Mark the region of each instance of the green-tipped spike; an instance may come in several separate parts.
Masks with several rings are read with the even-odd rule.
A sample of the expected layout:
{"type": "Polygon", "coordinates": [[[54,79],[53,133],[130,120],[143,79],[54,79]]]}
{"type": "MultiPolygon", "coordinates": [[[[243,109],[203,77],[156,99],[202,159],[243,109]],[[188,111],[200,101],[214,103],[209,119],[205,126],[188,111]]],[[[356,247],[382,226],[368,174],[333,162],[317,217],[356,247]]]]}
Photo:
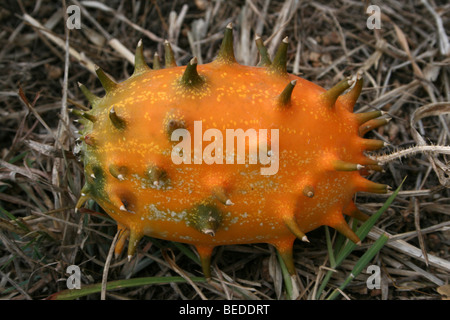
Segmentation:
{"type": "Polygon", "coordinates": [[[83,111],[82,116],[85,118],[90,121],[94,123],[96,121],[96,117],[88,112],[84,112],[83,111]]]}
{"type": "Polygon", "coordinates": [[[85,196],[81,196],[78,200],[75,207],[75,212],[77,212],[86,202],[87,201],[89,200],[89,197],[85,196]]]}
{"type": "Polygon", "coordinates": [[[296,273],[293,256],[293,249],[291,248],[290,250],[286,249],[282,251],[278,250],[278,252],[281,258],[286,266],[286,268],[290,275],[295,275],[296,273]]]}
{"type": "Polygon", "coordinates": [[[293,240],[278,240],[271,243],[276,247],[274,248],[276,248],[290,275],[295,275],[296,271],[293,258],[293,242],[295,238],[291,239],[293,240]]]}
{"type": "Polygon", "coordinates": [[[383,119],[373,119],[366,122],[364,124],[360,126],[359,131],[360,136],[363,136],[368,132],[382,126],[386,125],[392,119],[390,118],[385,118],[383,119]]]}
{"type": "Polygon", "coordinates": [[[269,70],[281,75],[287,75],[287,59],[288,41],[288,37],[285,37],[280,44],[274,57],[272,63],[269,67],[269,70]]]}
{"type": "Polygon", "coordinates": [[[129,230],[119,224],[117,227],[118,229],[119,235],[114,249],[114,253],[115,259],[118,259],[121,254],[122,253],[125,246],[126,240],[129,238],[130,232],[129,230]]]}
{"type": "Polygon", "coordinates": [[[76,204],[75,208],[75,212],[77,212],[84,204],[84,203],[90,199],[89,194],[89,185],[87,184],[85,184],[81,190],[81,194],[79,199],[76,204]]]}
{"type": "Polygon", "coordinates": [[[123,204],[122,203],[119,207],[120,212],[121,211],[128,212],[128,211],[125,205],[123,204]]]}
{"type": "Polygon", "coordinates": [[[233,205],[233,203],[229,198],[226,193],[225,189],[222,187],[217,187],[213,189],[212,193],[215,198],[220,202],[225,205],[233,205]]]}
{"type": "Polygon", "coordinates": [[[352,200],[343,211],[344,214],[348,216],[352,217],[356,219],[364,222],[368,220],[369,218],[369,216],[360,211],[356,206],[352,200]]]}
{"type": "Polygon", "coordinates": [[[278,97],[278,105],[283,108],[288,108],[291,104],[291,99],[292,93],[297,82],[297,80],[291,80],[282,92],[278,97]]]}
{"type": "Polygon", "coordinates": [[[187,87],[194,87],[202,85],[205,81],[198,73],[197,70],[197,58],[195,57],[190,60],[190,61],[186,67],[186,68],[180,81],[182,85],[186,86],[187,87]]]}
{"type": "Polygon", "coordinates": [[[122,130],[126,127],[126,123],[124,119],[118,116],[114,105],[112,105],[109,111],[109,117],[113,125],[118,129],[122,130]]]}
{"type": "Polygon", "coordinates": [[[211,277],[211,272],[210,268],[211,262],[211,258],[214,247],[212,246],[196,245],[196,248],[200,258],[200,261],[204,275],[209,281],[211,277]]]}
{"type": "Polygon", "coordinates": [[[212,204],[203,204],[203,203],[196,206],[188,212],[187,219],[189,221],[189,225],[202,233],[212,236],[214,236],[220,225],[222,221],[222,214],[220,210],[216,206],[212,204]]]}
{"type": "Polygon", "coordinates": [[[270,59],[270,57],[266,47],[265,46],[263,40],[258,36],[255,37],[255,42],[259,52],[260,56],[260,61],[257,66],[267,67],[271,65],[272,63],[270,59]]]}
{"type": "Polygon", "coordinates": [[[384,184],[376,183],[374,182],[361,177],[361,179],[357,184],[358,191],[381,194],[387,193],[391,188],[388,185],[384,184]]]}
{"type": "Polygon", "coordinates": [[[295,220],[293,216],[291,217],[286,217],[284,218],[284,222],[286,226],[296,237],[305,242],[309,242],[308,238],[307,237],[300,229],[300,228],[295,220]]]}
{"type": "Polygon", "coordinates": [[[310,198],[314,197],[315,193],[314,187],[310,185],[308,185],[304,187],[302,191],[303,195],[305,195],[305,196],[310,198]]]}
{"type": "Polygon", "coordinates": [[[365,150],[374,151],[374,150],[378,150],[386,146],[387,144],[384,142],[380,140],[374,139],[363,139],[361,143],[365,150]]]}
{"type": "Polygon", "coordinates": [[[107,93],[111,91],[112,91],[118,87],[118,83],[117,83],[100,68],[101,67],[95,66],[95,70],[98,77],[103,87],[107,93]]]}
{"type": "Polygon", "coordinates": [[[375,111],[368,112],[362,113],[358,113],[354,114],[355,117],[357,122],[361,125],[369,121],[370,120],[377,118],[384,114],[385,114],[385,112],[377,110],[375,111]]]}
{"type": "Polygon", "coordinates": [[[79,82],[78,81],[78,85],[84,95],[87,99],[93,108],[94,107],[95,107],[101,99],[101,98],[95,95],[85,86],[79,82]]]}
{"type": "Polygon", "coordinates": [[[137,246],[139,243],[139,242],[143,236],[141,233],[133,230],[130,230],[130,234],[128,246],[128,261],[130,261],[134,254],[135,254],[137,246]]]}
{"type": "Polygon", "coordinates": [[[160,59],[158,54],[159,53],[155,52],[153,60],[153,68],[154,70],[158,70],[161,69],[160,59]]]}
{"type": "Polygon", "coordinates": [[[86,119],[94,123],[96,121],[96,117],[93,115],[87,112],[78,110],[76,109],[70,109],[70,112],[75,115],[81,118],[81,117],[86,119]]]}
{"type": "Polygon", "coordinates": [[[342,219],[339,223],[333,226],[332,227],[349,239],[356,244],[360,246],[361,245],[361,241],[357,235],[355,233],[349,226],[345,220],[346,219],[342,219]]]}
{"type": "Polygon", "coordinates": [[[144,56],[142,39],[140,39],[137,45],[135,55],[135,67],[133,75],[135,75],[140,74],[149,70],[151,70],[146,63],[145,60],[144,56]]]}
{"type": "Polygon", "coordinates": [[[325,100],[329,107],[330,109],[334,106],[336,101],[343,92],[348,89],[352,85],[354,81],[348,79],[344,79],[334,86],[322,94],[321,97],[325,100]]]}
{"type": "Polygon", "coordinates": [[[226,27],[224,34],[223,40],[216,59],[215,61],[223,63],[236,63],[236,60],[234,55],[233,36],[233,27],[231,21],[226,27]]]}
{"type": "Polygon", "coordinates": [[[135,206],[135,199],[132,199],[135,197],[131,194],[125,194],[127,195],[122,194],[121,196],[117,198],[117,200],[118,206],[120,211],[122,211],[130,213],[135,214],[135,210],[134,212],[135,206]]]}
{"type": "Polygon", "coordinates": [[[128,171],[127,167],[123,166],[118,166],[114,164],[111,164],[109,167],[109,171],[112,176],[121,181],[125,180],[125,177],[128,171]]]}
{"type": "Polygon", "coordinates": [[[147,171],[147,175],[150,183],[156,188],[160,188],[167,184],[169,179],[166,171],[162,168],[155,165],[150,165],[147,171]]]}
{"type": "Polygon", "coordinates": [[[344,105],[349,112],[352,112],[355,104],[361,93],[363,85],[363,80],[361,76],[362,75],[358,73],[356,77],[356,81],[353,87],[350,91],[343,95],[339,96],[338,100],[344,105]]]}
{"type": "Polygon", "coordinates": [[[363,169],[364,167],[363,165],[359,164],[352,163],[340,160],[337,160],[333,161],[333,166],[334,170],[339,171],[355,171],[363,169]]]}
{"type": "Polygon", "coordinates": [[[164,42],[165,54],[165,68],[175,67],[177,66],[173,50],[168,40],[165,40],[164,42]]]}
{"type": "Polygon", "coordinates": [[[69,111],[70,113],[75,115],[81,118],[82,116],[83,118],[83,115],[84,111],[82,111],[75,109],[69,109],[69,111]]]}

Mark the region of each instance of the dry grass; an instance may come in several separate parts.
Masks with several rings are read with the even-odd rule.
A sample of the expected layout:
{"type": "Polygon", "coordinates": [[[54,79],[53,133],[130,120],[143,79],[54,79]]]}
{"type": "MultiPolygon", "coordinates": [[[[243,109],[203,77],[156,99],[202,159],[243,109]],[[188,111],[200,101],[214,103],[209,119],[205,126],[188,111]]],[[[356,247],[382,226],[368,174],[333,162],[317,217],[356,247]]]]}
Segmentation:
{"type": "MultiPolygon", "coordinates": [[[[147,238],[140,243],[138,256],[128,263],[125,256],[108,261],[108,253],[115,234],[115,223],[110,219],[94,212],[75,213],[74,209],[83,181],[82,167],[72,154],[76,127],[67,111],[72,104],[85,105],[85,100],[77,85],[78,80],[101,96],[102,89],[93,72],[93,63],[98,64],[119,80],[127,78],[133,70],[131,55],[139,39],[143,39],[149,65],[155,53],[163,56],[163,40],[168,39],[173,45],[178,64],[185,64],[195,54],[202,63],[211,61],[216,53],[226,24],[234,22],[236,56],[240,63],[254,65],[258,58],[254,40],[255,34],[261,34],[272,54],[283,37],[290,36],[288,70],[327,88],[343,77],[364,70],[365,86],[356,111],[366,111],[374,108],[387,111],[392,120],[388,125],[369,134],[390,143],[380,160],[386,162],[384,173],[372,174],[371,180],[397,187],[407,175],[403,190],[369,235],[373,241],[382,230],[393,236],[372,262],[382,268],[382,285],[380,290],[368,290],[366,284],[367,274],[359,275],[346,290],[346,297],[353,299],[441,299],[450,275],[449,248],[450,239],[449,144],[450,79],[449,66],[450,48],[445,30],[449,30],[449,4],[445,1],[373,1],[381,6],[382,22],[380,31],[366,28],[365,1],[333,1],[256,0],[240,1],[89,1],[83,5],[81,30],[65,30],[63,3],[19,0],[1,3],[0,60],[1,67],[0,82],[0,296],[4,299],[41,299],[66,288],[66,266],[74,264],[81,266],[83,284],[101,283],[107,261],[108,280],[158,276],[201,276],[199,266],[174,244],[147,238]]],[[[274,249],[262,244],[221,247],[216,250],[213,261],[215,282],[211,283],[175,283],[163,285],[150,285],[106,293],[108,299],[286,299],[281,270],[274,249]]],[[[324,228],[308,233],[312,244],[296,243],[297,299],[314,299],[314,293],[329,265],[324,228]]],[[[338,286],[370,243],[367,239],[335,272],[326,290],[331,290],[338,286]]],[[[373,214],[388,197],[358,194],[357,203],[364,210],[373,214]]]]}

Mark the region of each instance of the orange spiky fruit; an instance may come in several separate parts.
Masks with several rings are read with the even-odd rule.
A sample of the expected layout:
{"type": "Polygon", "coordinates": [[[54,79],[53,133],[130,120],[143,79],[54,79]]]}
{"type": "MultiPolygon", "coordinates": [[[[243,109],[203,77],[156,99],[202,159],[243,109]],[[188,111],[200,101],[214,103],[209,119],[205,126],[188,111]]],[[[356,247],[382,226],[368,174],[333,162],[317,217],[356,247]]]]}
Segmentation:
{"type": "Polygon", "coordinates": [[[353,114],[353,108],[360,93],[363,81],[359,75],[354,81],[345,79],[329,90],[286,72],[288,38],[283,40],[272,61],[260,38],[255,39],[261,55],[260,66],[254,67],[237,64],[233,50],[232,26],[228,24],[217,59],[210,63],[199,66],[195,57],[185,66],[176,66],[170,44],[166,41],[166,69],[159,69],[159,61],[152,71],[144,61],[142,41],[137,45],[134,74],[120,84],[115,82],[98,67],[97,74],[106,92],[104,97],[97,97],[82,85],[81,89],[92,105],[92,110],[78,113],[83,124],[81,146],[86,181],[77,208],[81,207],[87,199],[94,199],[118,224],[118,228],[123,231],[116,247],[116,254],[120,254],[128,237],[128,255],[132,256],[140,239],[147,236],[192,244],[197,248],[206,278],[210,276],[209,265],[213,248],[220,245],[258,243],[263,242],[275,245],[291,273],[295,272],[292,256],[293,241],[297,238],[308,242],[306,233],[323,225],[334,228],[356,243],[361,242],[344,219],[343,213],[359,219],[367,218],[356,207],[351,198],[359,191],[385,193],[388,186],[367,181],[360,172],[368,168],[379,168],[378,164],[365,155],[365,151],[383,148],[383,142],[361,138],[367,131],[384,124],[386,120],[376,119],[383,114],[379,111],[360,114],[353,114]]]}

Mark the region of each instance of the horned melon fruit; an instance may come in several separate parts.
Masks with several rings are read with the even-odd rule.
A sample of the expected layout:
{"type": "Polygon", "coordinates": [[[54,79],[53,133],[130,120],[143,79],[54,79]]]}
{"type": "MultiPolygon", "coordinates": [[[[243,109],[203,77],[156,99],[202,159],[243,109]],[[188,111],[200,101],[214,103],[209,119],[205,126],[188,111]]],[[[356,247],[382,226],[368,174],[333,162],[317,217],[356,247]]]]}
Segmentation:
{"type": "Polygon", "coordinates": [[[364,221],[368,217],[358,210],[352,199],[356,192],[386,193],[388,186],[368,181],[363,175],[368,170],[381,170],[380,165],[366,155],[366,151],[376,150],[385,146],[382,141],[362,138],[365,133],[386,123],[388,119],[379,118],[383,112],[353,113],[353,108],[362,88],[363,81],[360,75],[343,80],[328,90],[287,72],[288,38],[283,39],[274,57],[270,58],[260,38],[255,39],[261,56],[258,66],[239,65],[234,57],[232,26],[228,24],[216,60],[199,66],[195,57],[185,66],[177,66],[169,42],[165,43],[165,69],[155,62],[152,69],[144,62],[142,41],[137,45],[134,72],[130,78],[118,84],[100,68],[95,71],[106,92],[105,96],[97,97],[80,83],[80,87],[92,106],[90,111],[75,111],[81,124],[78,150],[84,164],[85,182],[76,208],[80,208],[89,199],[93,199],[116,221],[121,232],[115,250],[120,255],[128,238],[128,257],[134,255],[139,240],[145,236],[192,244],[197,249],[205,276],[209,278],[211,253],[216,246],[234,244],[269,243],[276,247],[291,274],[296,273],[291,252],[295,238],[308,241],[306,233],[323,225],[333,227],[357,244],[360,240],[345,221],[344,214],[364,221]]]}

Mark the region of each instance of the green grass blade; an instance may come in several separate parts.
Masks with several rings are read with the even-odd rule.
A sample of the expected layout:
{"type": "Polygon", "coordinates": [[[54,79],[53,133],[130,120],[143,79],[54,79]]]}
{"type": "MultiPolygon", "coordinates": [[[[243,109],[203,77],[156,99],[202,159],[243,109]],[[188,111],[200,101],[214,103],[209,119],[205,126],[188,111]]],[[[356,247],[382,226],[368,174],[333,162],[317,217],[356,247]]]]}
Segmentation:
{"type": "MultiPolygon", "coordinates": [[[[406,178],[405,178],[399,186],[387,200],[380,209],[365,222],[363,224],[356,232],[361,241],[363,241],[376,222],[392,203],[398,194],[406,178]]],[[[349,241],[342,248],[336,256],[336,265],[334,268],[339,266],[345,259],[354,249],[357,245],[350,241],[349,241]]],[[[323,291],[331,278],[332,271],[328,271],[323,279],[321,284],[316,294],[316,299],[319,299],[323,291]]]]}
{"type": "MultiPolygon", "coordinates": [[[[155,284],[159,285],[163,284],[174,283],[186,283],[187,281],[182,277],[144,277],[142,278],[136,278],[132,279],[120,280],[108,282],[106,286],[106,290],[122,289],[125,288],[140,286],[155,284]]],[[[80,289],[69,289],[58,292],[47,298],[50,300],[71,300],[86,296],[90,294],[98,293],[101,291],[102,283],[98,283],[96,284],[85,285],[80,289]]],[[[204,282],[207,280],[203,277],[192,277],[191,280],[195,282],[204,282]]]]}
{"type": "Polygon", "coordinates": [[[388,234],[384,234],[379,237],[371,247],[365,253],[358,261],[355,265],[352,271],[339,288],[340,290],[335,289],[332,293],[326,300],[332,300],[336,299],[339,295],[353,279],[359,275],[366,266],[373,258],[382,248],[389,238],[388,234]]]}
{"type": "MultiPolygon", "coordinates": [[[[357,236],[363,241],[366,237],[375,224],[376,222],[392,203],[398,194],[405,180],[404,179],[400,185],[387,200],[381,208],[364,223],[362,225],[356,232],[357,236]]],[[[341,264],[345,259],[353,250],[357,245],[352,242],[348,241],[347,243],[336,258],[337,264],[341,264]]]]}
{"type": "Polygon", "coordinates": [[[23,222],[8,211],[2,207],[0,205],[0,213],[2,213],[12,221],[18,224],[17,225],[17,226],[26,232],[30,232],[30,231],[27,225],[23,223],[23,222]]]}
{"type": "Polygon", "coordinates": [[[201,265],[200,260],[197,256],[188,246],[181,243],[176,242],[172,242],[173,245],[177,248],[185,255],[198,264],[201,265]]]}
{"type": "MultiPolygon", "coordinates": [[[[329,257],[330,265],[331,269],[336,267],[336,262],[330,234],[329,226],[325,226],[325,230],[327,246],[328,253],[329,257]]],[[[319,299],[320,296],[323,291],[331,278],[332,274],[332,271],[328,271],[322,281],[321,285],[318,290],[316,295],[316,299],[319,299]]],[[[339,247],[340,249],[343,243],[340,240],[338,245],[337,243],[334,245],[339,247]]]]}
{"type": "Polygon", "coordinates": [[[25,151],[12,158],[8,161],[9,163],[13,164],[18,161],[22,160],[28,153],[28,151],[25,151]]]}
{"type": "Polygon", "coordinates": [[[331,268],[333,268],[337,265],[336,264],[333,247],[332,248],[332,243],[329,228],[328,226],[325,226],[326,239],[328,252],[330,263],[331,268]]]}
{"type": "Polygon", "coordinates": [[[286,266],[279,252],[277,252],[277,257],[281,268],[282,274],[284,281],[286,289],[286,293],[287,299],[292,300],[293,292],[293,288],[292,283],[291,276],[288,271],[286,266]]]}

